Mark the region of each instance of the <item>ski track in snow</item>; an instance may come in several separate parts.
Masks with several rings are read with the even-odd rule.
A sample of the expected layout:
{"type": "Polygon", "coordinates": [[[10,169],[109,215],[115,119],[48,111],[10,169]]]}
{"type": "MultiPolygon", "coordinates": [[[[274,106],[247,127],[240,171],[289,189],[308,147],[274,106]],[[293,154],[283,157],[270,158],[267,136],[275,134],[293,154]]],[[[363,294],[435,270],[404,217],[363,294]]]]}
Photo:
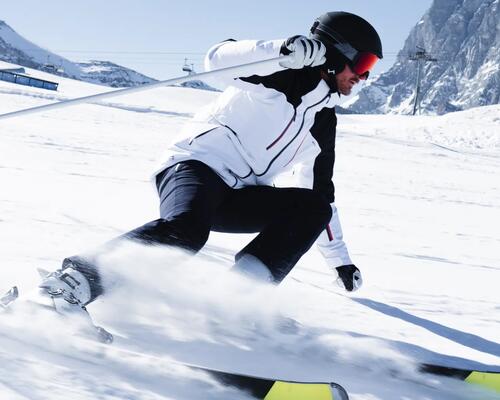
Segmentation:
{"type": "MultiPolygon", "coordinates": [[[[335,178],[338,208],[351,255],[363,271],[365,284],[360,292],[345,295],[333,284],[334,277],[315,248],[305,255],[287,280],[277,290],[256,285],[228,272],[234,255],[253,235],[213,234],[201,255],[193,260],[164,249],[147,249],[135,246],[119,248],[102,257],[103,272],[112,292],[88,307],[98,323],[114,333],[115,343],[109,347],[75,335],[70,323],[45,312],[33,312],[28,309],[0,315],[0,396],[1,400],[38,399],[245,399],[245,394],[223,387],[205,374],[176,364],[174,360],[240,372],[292,380],[335,381],[346,387],[352,400],[499,399],[500,395],[457,381],[416,373],[417,362],[439,363],[454,367],[500,370],[500,298],[498,287],[500,265],[498,223],[500,216],[499,158],[495,148],[486,149],[491,140],[474,131],[479,122],[489,124],[485,109],[447,115],[445,120],[454,126],[463,124],[477,144],[468,148],[466,136],[456,141],[441,117],[361,116],[339,116],[335,178]]],[[[163,149],[178,135],[185,120],[216,94],[172,87],[126,98],[107,107],[85,105],[2,122],[2,141],[0,147],[0,238],[3,267],[0,271],[0,291],[17,284],[23,294],[33,289],[39,280],[35,268],[55,269],[64,257],[90,249],[125,231],[157,218],[157,198],[147,179],[163,149]]],[[[5,112],[96,92],[96,86],[62,79],[60,96],[51,97],[39,89],[17,89],[0,82],[0,105],[5,112]]],[[[283,176],[280,184],[288,184],[290,177],[283,176]]]]}

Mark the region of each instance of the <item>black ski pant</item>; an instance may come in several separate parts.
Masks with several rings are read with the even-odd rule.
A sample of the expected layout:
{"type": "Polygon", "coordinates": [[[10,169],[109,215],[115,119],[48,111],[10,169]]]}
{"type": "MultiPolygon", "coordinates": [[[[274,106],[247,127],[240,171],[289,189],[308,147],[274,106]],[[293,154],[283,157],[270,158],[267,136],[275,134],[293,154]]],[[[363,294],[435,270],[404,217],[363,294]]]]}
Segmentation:
{"type": "MultiPolygon", "coordinates": [[[[210,231],[233,233],[257,233],[259,234],[236,255],[236,261],[247,253],[257,258],[268,267],[276,283],[281,282],[299,260],[310,248],[331,218],[331,208],[329,202],[318,193],[310,189],[294,188],[278,188],[270,186],[248,186],[241,189],[230,188],[211,168],[199,161],[191,160],[174,165],[157,176],[157,186],[160,199],[160,218],[125,234],[121,238],[152,244],[160,244],[182,248],[194,253],[202,249],[208,239],[210,231]]],[[[101,294],[103,289],[95,266],[84,258],[76,256],[64,260],[63,267],[70,262],[91,281],[93,299],[101,294]]]]}

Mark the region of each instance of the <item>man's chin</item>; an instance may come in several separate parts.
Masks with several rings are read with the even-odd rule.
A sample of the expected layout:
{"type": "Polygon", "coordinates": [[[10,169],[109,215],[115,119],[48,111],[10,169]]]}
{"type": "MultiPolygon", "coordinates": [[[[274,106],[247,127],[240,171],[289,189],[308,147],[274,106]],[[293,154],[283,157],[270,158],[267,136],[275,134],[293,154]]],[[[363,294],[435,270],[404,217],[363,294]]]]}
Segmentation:
{"type": "Polygon", "coordinates": [[[344,88],[346,89],[341,89],[339,90],[341,94],[347,96],[351,94],[352,90],[352,88],[344,88]]]}

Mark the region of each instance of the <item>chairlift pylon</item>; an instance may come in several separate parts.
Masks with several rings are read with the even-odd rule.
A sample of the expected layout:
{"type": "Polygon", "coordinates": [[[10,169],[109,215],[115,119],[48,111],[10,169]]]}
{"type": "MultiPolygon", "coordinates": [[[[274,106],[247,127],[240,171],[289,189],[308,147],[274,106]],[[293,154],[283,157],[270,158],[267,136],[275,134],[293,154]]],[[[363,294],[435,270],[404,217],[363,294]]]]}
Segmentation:
{"type": "Polygon", "coordinates": [[[183,68],[182,66],[182,70],[185,72],[189,72],[187,73],[190,74],[193,72],[192,63],[191,66],[188,64],[188,60],[189,59],[185,58],[183,68]]]}

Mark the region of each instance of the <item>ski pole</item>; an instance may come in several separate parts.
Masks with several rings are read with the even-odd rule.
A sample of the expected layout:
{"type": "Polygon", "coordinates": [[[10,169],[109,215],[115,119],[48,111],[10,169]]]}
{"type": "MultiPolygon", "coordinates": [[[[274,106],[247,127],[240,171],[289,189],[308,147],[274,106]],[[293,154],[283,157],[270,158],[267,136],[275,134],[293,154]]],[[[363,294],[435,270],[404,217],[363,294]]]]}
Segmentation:
{"type": "Polygon", "coordinates": [[[212,78],[218,76],[233,73],[237,75],[245,73],[252,73],[255,67],[269,66],[277,64],[277,62],[286,59],[287,55],[274,58],[228,67],[218,69],[186,76],[179,77],[166,80],[129,88],[125,88],[112,91],[62,101],[20,110],[8,113],[0,114],[0,119],[4,119],[46,111],[84,103],[93,103],[98,100],[144,91],[165,86],[175,85],[194,80],[200,80],[208,77],[212,78]]]}

